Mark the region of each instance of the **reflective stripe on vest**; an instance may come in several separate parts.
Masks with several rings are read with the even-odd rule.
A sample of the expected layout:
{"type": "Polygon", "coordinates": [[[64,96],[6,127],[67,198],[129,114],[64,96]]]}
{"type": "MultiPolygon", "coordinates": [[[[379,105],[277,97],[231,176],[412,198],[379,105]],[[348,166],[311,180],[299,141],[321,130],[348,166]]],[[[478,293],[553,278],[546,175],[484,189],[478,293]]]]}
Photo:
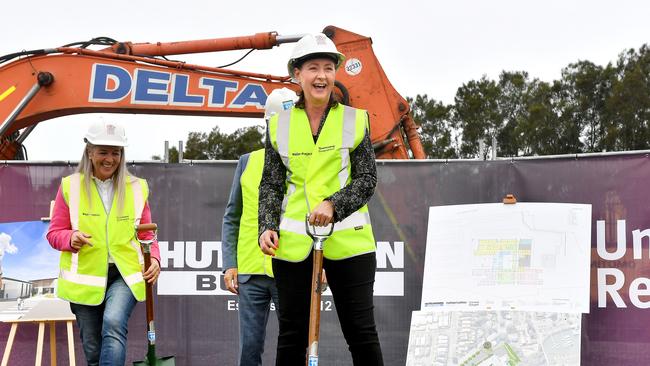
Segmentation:
{"type": "MultiPolygon", "coordinates": [[[[342,142],[342,146],[354,146],[355,131],[356,113],[355,108],[345,107],[343,121],[342,142]]],[[[340,149],[341,157],[341,168],[338,175],[339,179],[339,187],[342,188],[346,185],[350,175],[350,169],[344,169],[349,166],[349,149],[340,149]]],[[[368,225],[369,223],[369,216],[368,218],[368,225]]]]}
{"type": "Polygon", "coordinates": [[[241,189],[242,193],[242,211],[240,219],[239,230],[237,245],[237,261],[238,273],[241,275],[245,274],[264,275],[273,277],[271,258],[263,253],[259,247],[258,240],[258,216],[259,186],[261,181],[264,162],[264,148],[253,152],[249,155],[246,166],[240,178],[241,189]]]}
{"type": "Polygon", "coordinates": [[[90,183],[91,191],[90,202],[85,191],[84,177],[77,173],[62,179],[62,190],[68,204],[72,228],[91,235],[92,246],[83,246],[77,253],[61,252],[60,269],[57,294],[62,298],[74,303],[97,305],[103,301],[107,279],[108,265],[108,253],[110,252],[121,275],[138,301],[144,301],[144,280],[141,272],[143,259],[140,247],[134,240],[134,225],[139,223],[148,194],[148,189],[144,180],[128,177],[125,187],[124,206],[120,212],[117,206],[117,190],[115,190],[113,202],[109,212],[106,212],[94,182],[90,183]]]}
{"type": "Polygon", "coordinates": [[[101,287],[103,288],[106,284],[106,277],[87,275],[80,274],[76,273],[76,269],[68,271],[61,269],[60,272],[60,277],[68,281],[89,286],[101,287]]]}
{"type": "Polygon", "coordinates": [[[295,192],[296,188],[295,184],[293,184],[291,178],[292,172],[289,168],[289,148],[288,144],[289,140],[289,131],[291,112],[287,112],[285,113],[281,113],[278,117],[278,134],[277,140],[278,144],[277,146],[279,155],[280,155],[283,163],[287,169],[287,173],[286,182],[288,183],[287,188],[287,193],[283,198],[281,209],[281,214],[284,214],[288,201],[288,197],[295,192]]]}
{"type": "Polygon", "coordinates": [[[144,258],[140,244],[134,240],[131,240],[130,243],[134,250],[137,252],[138,256],[138,261],[140,265],[144,265],[144,258]]]}
{"type": "MultiPolygon", "coordinates": [[[[278,152],[287,171],[285,193],[280,225],[280,244],[275,258],[290,261],[301,261],[311,252],[311,239],[307,236],[305,226],[305,215],[326,198],[347,185],[351,180],[350,154],[361,142],[367,130],[367,115],[365,111],[340,105],[331,109],[315,144],[313,140],[309,121],[304,110],[297,108],[281,112],[270,119],[269,126],[269,134],[273,148],[278,152]]],[[[375,247],[367,206],[363,206],[359,210],[335,225],[334,233],[325,244],[324,254],[327,259],[342,259],[374,251],[375,247]]]]}

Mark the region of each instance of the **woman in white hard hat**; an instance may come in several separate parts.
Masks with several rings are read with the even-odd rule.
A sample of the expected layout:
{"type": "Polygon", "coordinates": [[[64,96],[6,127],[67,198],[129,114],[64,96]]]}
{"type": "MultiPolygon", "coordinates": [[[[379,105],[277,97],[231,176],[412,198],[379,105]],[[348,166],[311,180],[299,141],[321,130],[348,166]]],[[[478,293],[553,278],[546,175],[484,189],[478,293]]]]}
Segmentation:
{"type": "Polygon", "coordinates": [[[375,244],[366,204],[373,194],[377,179],[374,155],[369,136],[368,115],[366,111],[345,106],[337,102],[333,93],[336,70],[344,59],[331,40],[322,34],[304,36],[296,45],[288,65],[289,73],[301,87],[300,98],[294,107],[271,118],[267,131],[265,167],[259,193],[259,244],[263,252],[273,256],[273,268],[279,295],[279,332],[276,365],[305,365],[308,338],[312,261],[312,242],[305,230],[306,214],[310,224],[323,227],[335,223],[333,233],[324,244],[324,264],[341,326],[355,365],[384,365],[374,319],[373,288],[376,265],[375,244]]]}
{"type": "MultiPolygon", "coordinates": [[[[57,194],[47,238],[53,248],[61,251],[60,272],[57,284],[57,296],[70,302],[71,310],[76,316],[84,351],[88,365],[125,365],[128,320],[137,301],[145,301],[145,281],[153,283],[157,280],[160,270],[160,257],[157,241],[151,247],[152,260],[150,267],[144,270],[142,255],[139,245],[134,239],[134,225],[152,222],[148,201],[148,186],[146,181],[130,174],[126,167],[124,152],[127,141],[123,126],[107,122],[99,122],[91,125],[84,138],[86,144],[76,173],[63,178],[57,194]]],[[[144,232],[138,236],[144,240],[153,238],[153,232],[144,232]]]]}

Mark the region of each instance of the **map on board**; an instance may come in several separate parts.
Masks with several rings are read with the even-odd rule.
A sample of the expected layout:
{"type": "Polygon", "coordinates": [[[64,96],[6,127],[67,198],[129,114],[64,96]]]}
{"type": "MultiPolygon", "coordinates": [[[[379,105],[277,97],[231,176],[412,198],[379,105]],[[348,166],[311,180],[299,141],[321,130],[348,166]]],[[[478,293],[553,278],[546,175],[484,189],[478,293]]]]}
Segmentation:
{"type": "Polygon", "coordinates": [[[522,311],[446,311],[439,308],[435,310],[414,311],[412,316],[406,366],[445,366],[450,365],[473,366],[505,366],[580,365],[581,313],[549,313],[522,311]]]}
{"type": "Polygon", "coordinates": [[[588,313],[589,309],[591,234],[591,205],[554,203],[520,203],[509,205],[498,203],[430,207],[421,309],[444,307],[448,310],[517,310],[588,313]]]}

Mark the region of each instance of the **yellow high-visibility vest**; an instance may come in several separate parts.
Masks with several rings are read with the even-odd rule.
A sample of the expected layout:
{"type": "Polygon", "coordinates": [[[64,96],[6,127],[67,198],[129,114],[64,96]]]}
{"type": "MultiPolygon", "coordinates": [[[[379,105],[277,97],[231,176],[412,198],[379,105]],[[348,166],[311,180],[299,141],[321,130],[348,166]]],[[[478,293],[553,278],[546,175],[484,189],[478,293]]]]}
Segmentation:
{"type": "Polygon", "coordinates": [[[145,180],[132,177],[126,179],[124,207],[118,212],[116,191],[110,211],[107,215],[94,181],[91,185],[91,201],[83,190],[85,177],[81,174],[77,173],[62,179],[62,192],[69,209],[72,229],[90,234],[93,246],[84,245],[77,253],[61,252],[59,277],[57,283],[57,296],[73,303],[88,305],[98,305],[103,302],[106,290],[109,252],[125,282],[129,287],[137,301],[145,301],[145,283],[142,275],[143,257],[139,244],[135,239],[134,225],[138,224],[148,196],[148,186],[145,180]]]}
{"type": "Polygon", "coordinates": [[[246,166],[240,178],[240,182],[242,193],[242,212],[240,220],[237,248],[237,265],[239,274],[246,274],[265,275],[273,277],[271,258],[263,253],[259,247],[258,240],[258,225],[259,189],[264,163],[264,148],[250,153],[246,166]]]}
{"type": "MultiPolygon", "coordinates": [[[[279,154],[287,170],[285,192],[281,214],[279,247],[275,258],[295,262],[304,260],[311,252],[312,240],[307,234],[305,226],[305,216],[326,198],[342,188],[350,182],[351,178],[350,154],[361,142],[368,128],[368,120],[366,111],[339,104],[338,106],[331,108],[316,143],[314,143],[308,118],[304,110],[296,107],[275,115],[269,122],[269,133],[272,146],[279,154]]],[[[364,206],[340,222],[335,224],[334,233],[324,244],[324,256],[329,259],[343,259],[376,251],[367,205],[364,206]]]]}

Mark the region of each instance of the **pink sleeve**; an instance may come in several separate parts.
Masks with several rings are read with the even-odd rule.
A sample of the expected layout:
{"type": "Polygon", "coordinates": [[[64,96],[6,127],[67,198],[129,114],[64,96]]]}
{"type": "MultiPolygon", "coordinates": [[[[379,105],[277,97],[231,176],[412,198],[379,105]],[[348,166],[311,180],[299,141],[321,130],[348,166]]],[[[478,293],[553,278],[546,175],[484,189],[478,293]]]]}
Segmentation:
{"type": "Polygon", "coordinates": [[[61,187],[59,187],[55,200],[52,217],[50,223],[48,231],[46,235],[48,241],[53,248],[60,251],[67,251],[76,252],[76,250],[71,247],[70,240],[71,236],[75,230],[72,230],[70,219],[69,207],[65,201],[62,192],[61,187]]]}
{"type": "MultiPolygon", "coordinates": [[[[143,224],[152,223],[150,207],[147,201],[142,212],[140,223],[143,224]]],[[[150,248],[151,252],[151,256],[157,260],[160,265],[160,255],[159,246],[157,240],[152,243],[150,248]]],[[[153,231],[145,231],[138,234],[138,238],[141,240],[149,240],[153,239],[154,235],[153,231]]]]}

